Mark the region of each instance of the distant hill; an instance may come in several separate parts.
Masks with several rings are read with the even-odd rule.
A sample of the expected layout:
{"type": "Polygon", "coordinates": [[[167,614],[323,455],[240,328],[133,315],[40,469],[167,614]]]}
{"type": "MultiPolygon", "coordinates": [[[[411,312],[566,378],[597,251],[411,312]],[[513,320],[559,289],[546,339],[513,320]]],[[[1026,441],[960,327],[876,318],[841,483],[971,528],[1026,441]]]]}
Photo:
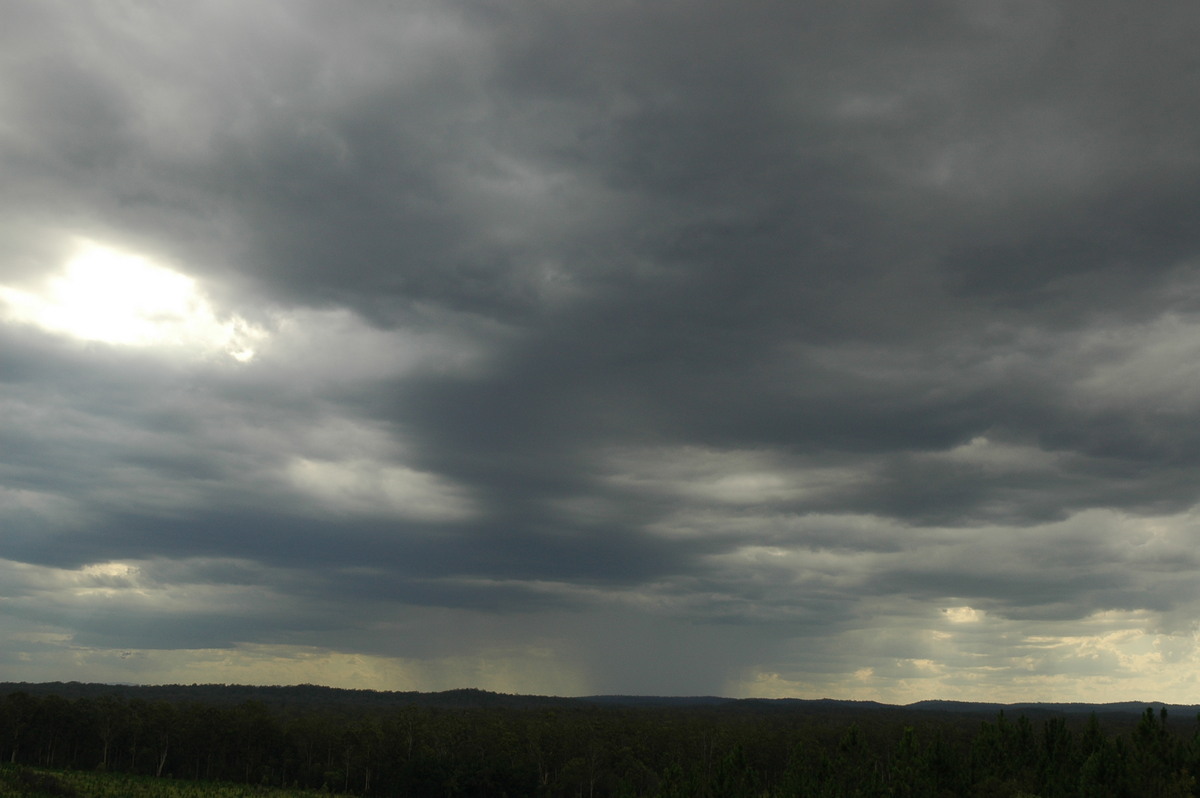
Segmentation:
{"type": "Polygon", "coordinates": [[[33,695],[56,695],[66,698],[93,698],[112,695],[154,701],[236,704],[255,700],[274,707],[347,709],[366,708],[388,709],[393,707],[550,709],[599,707],[662,708],[712,708],[752,711],[798,711],[815,714],[912,711],[924,713],[993,716],[1002,710],[1013,715],[1139,715],[1148,707],[1163,708],[1176,718],[1195,718],[1200,712],[1200,705],[1181,705],[1158,702],[1070,703],[1036,702],[1009,703],[927,700],[905,705],[832,699],[760,698],[738,699],[714,696],[663,696],[603,695],[570,697],[506,694],[471,688],[434,692],[403,692],[345,689],[308,684],[281,686],[206,684],[178,685],[141,685],[64,682],[31,683],[4,682],[0,684],[0,696],[20,691],[33,695]]]}
{"type": "Polygon", "coordinates": [[[154,685],[105,684],[73,682],[51,682],[47,683],[0,683],[0,695],[23,691],[31,695],[57,695],[68,699],[116,696],[154,701],[238,704],[248,701],[258,701],[271,706],[322,708],[381,708],[411,706],[450,708],[531,708],[565,706],[577,703],[579,699],[504,694],[469,688],[430,693],[381,691],[335,688],[309,684],[286,686],[263,686],[226,684],[154,685]]]}
{"type": "Polygon", "coordinates": [[[906,709],[926,710],[942,712],[963,712],[970,713],[989,712],[993,714],[1002,710],[1008,713],[1077,715],[1081,714],[1114,715],[1134,714],[1139,715],[1149,707],[1158,710],[1165,707],[1170,715],[1181,716],[1194,716],[1200,712],[1200,705],[1179,705],[1153,701],[1145,702],[1128,701],[1098,704],[1087,703],[1025,702],[1007,704],[997,703],[928,700],[906,705],[906,709]]]}

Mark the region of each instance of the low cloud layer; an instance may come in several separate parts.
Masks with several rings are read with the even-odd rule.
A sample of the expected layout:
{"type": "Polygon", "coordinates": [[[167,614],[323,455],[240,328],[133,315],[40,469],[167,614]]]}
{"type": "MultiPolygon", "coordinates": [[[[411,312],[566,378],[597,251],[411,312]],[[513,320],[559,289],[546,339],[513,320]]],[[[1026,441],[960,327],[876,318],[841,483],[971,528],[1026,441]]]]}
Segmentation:
{"type": "Polygon", "coordinates": [[[632,693],[1198,702],[1200,390],[1200,149],[1195,44],[1200,12],[1180,1],[1140,15],[1112,2],[825,3],[730,2],[611,4],[518,1],[339,5],[301,2],[205,3],[170,8],[15,2],[0,38],[0,490],[0,680],[307,682],[389,689],[484,688],[535,693],[632,693]]]}

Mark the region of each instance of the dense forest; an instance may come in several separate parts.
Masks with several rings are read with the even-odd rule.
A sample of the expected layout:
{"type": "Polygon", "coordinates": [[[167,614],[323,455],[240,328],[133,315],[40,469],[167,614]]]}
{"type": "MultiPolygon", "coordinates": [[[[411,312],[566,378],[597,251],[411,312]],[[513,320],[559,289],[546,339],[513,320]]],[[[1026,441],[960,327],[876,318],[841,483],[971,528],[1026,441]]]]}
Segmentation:
{"type": "Polygon", "coordinates": [[[1200,771],[1200,718],[1175,718],[1164,708],[1147,708],[1140,714],[1075,714],[1045,709],[988,715],[838,702],[583,700],[500,696],[473,690],[430,695],[331,691],[326,688],[240,688],[236,687],[122,688],[92,685],[20,686],[0,687],[0,756],[5,762],[49,768],[110,771],[176,779],[216,780],[383,796],[675,796],[691,798],[753,796],[1180,796],[1196,794],[1194,774],[1200,771]]]}

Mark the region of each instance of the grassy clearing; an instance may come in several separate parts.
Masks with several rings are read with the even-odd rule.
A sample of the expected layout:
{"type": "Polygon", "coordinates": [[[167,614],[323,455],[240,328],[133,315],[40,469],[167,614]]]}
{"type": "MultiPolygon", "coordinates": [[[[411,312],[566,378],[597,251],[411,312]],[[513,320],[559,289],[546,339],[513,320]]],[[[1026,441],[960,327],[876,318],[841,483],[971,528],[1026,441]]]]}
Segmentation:
{"type": "Polygon", "coordinates": [[[226,783],[189,781],[122,774],[81,771],[63,771],[26,767],[5,767],[0,770],[0,798],[336,798],[336,794],[309,790],[291,790],[226,783]]]}

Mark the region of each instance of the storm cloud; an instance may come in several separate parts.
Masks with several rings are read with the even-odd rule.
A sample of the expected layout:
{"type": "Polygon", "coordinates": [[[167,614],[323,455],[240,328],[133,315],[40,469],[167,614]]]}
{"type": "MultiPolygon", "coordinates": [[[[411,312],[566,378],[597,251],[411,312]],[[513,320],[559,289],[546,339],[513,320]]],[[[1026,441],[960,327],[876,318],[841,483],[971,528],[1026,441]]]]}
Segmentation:
{"type": "Polygon", "coordinates": [[[385,689],[485,688],[536,693],[628,693],[1199,702],[1200,530],[1200,110],[1200,10],[1178,1],[1142,13],[1115,2],[561,2],[8,3],[0,43],[0,679],[152,682],[310,682],[385,689]]]}

